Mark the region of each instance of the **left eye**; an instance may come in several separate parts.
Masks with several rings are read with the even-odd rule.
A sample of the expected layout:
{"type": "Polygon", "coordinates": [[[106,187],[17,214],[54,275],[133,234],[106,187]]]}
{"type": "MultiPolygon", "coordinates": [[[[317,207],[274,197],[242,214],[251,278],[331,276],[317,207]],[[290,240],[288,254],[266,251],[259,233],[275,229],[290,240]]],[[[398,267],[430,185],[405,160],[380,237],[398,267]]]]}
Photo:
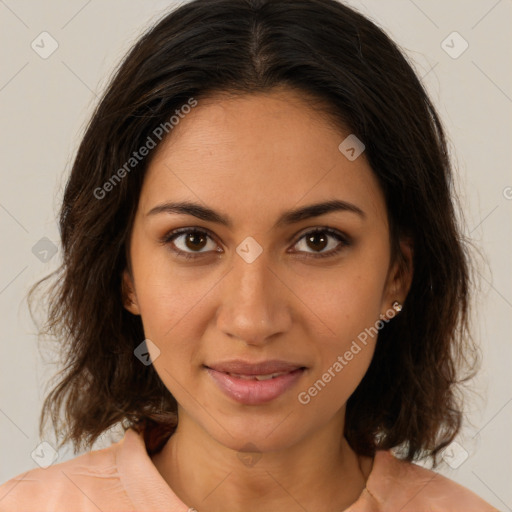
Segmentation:
{"type": "Polygon", "coordinates": [[[302,242],[311,248],[312,245],[314,249],[319,249],[319,251],[314,250],[312,254],[304,251],[314,257],[324,257],[333,256],[341,251],[342,248],[349,245],[349,241],[347,237],[340,233],[329,228],[317,228],[302,235],[296,243],[296,246],[302,242]],[[330,250],[319,252],[327,248],[328,246],[330,250]],[[331,242],[329,240],[336,240],[337,242],[331,242]]]}
{"type": "MultiPolygon", "coordinates": [[[[223,252],[220,250],[216,249],[217,245],[213,240],[211,235],[206,231],[202,229],[192,228],[184,228],[170,233],[162,239],[162,243],[167,244],[171,244],[171,249],[177,256],[189,259],[198,257],[202,254],[210,252],[223,252]]],[[[297,252],[305,252],[308,257],[322,257],[333,256],[339,252],[345,246],[349,246],[349,241],[347,237],[341,233],[329,228],[316,228],[302,235],[295,243],[294,247],[304,244],[309,248],[313,247],[313,252],[301,250],[297,252]],[[328,251],[324,251],[327,247],[328,251]]]]}

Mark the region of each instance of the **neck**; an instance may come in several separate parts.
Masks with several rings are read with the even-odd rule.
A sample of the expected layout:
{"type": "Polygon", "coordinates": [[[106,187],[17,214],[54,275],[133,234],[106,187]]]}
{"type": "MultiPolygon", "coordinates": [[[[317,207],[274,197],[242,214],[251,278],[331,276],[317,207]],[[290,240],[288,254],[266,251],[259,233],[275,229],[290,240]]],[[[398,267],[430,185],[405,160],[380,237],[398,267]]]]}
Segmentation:
{"type": "Polygon", "coordinates": [[[357,456],[342,435],[343,419],[335,418],[324,428],[290,448],[262,453],[242,453],[220,444],[191,419],[185,415],[180,417],[177,429],[160,452],[153,456],[153,462],[174,493],[186,504],[200,512],[254,512],[264,510],[283,510],[292,511],[314,510],[320,512],[340,512],[355,502],[363,492],[373,460],[357,456]]]}

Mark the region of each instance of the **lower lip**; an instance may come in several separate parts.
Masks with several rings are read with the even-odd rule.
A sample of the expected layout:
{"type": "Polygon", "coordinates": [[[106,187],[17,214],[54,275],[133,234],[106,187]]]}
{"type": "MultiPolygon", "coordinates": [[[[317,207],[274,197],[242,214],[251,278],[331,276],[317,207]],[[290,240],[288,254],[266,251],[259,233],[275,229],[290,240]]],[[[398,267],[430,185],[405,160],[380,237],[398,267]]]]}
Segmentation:
{"type": "Polygon", "coordinates": [[[237,378],[226,373],[207,368],[209,374],[217,385],[227,396],[240,403],[247,405],[257,405],[265,403],[275,399],[291,388],[300,378],[304,372],[304,368],[298,369],[291,372],[275,378],[261,381],[251,379],[251,380],[237,378]]]}

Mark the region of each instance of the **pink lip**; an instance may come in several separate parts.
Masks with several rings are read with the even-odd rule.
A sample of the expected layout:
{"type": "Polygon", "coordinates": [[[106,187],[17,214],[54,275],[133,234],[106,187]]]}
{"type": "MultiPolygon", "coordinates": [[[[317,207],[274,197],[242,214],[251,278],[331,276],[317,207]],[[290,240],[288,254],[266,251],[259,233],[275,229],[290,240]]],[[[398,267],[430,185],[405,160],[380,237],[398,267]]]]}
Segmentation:
{"type": "Polygon", "coordinates": [[[275,399],[293,386],[301,378],[305,368],[299,365],[276,360],[267,361],[253,364],[238,360],[228,361],[228,362],[213,364],[206,367],[208,373],[217,385],[227,396],[240,403],[248,405],[256,405],[265,403],[275,399]],[[239,378],[229,373],[247,376],[263,375],[285,372],[287,373],[268,380],[250,380],[239,378]]]}

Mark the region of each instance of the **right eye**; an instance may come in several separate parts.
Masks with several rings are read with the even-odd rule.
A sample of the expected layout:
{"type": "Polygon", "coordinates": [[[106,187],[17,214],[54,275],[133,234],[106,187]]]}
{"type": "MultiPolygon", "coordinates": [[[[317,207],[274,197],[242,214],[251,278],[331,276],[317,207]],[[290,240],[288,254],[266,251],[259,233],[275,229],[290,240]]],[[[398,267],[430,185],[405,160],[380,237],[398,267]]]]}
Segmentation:
{"type": "Polygon", "coordinates": [[[169,249],[179,257],[190,259],[197,258],[206,253],[214,251],[220,252],[214,248],[217,245],[213,240],[209,232],[203,229],[193,228],[180,228],[169,233],[163,238],[162,242],[169,246],[169,249]],[[212,247],[208,248],[208,238],[212,243],[212,247]]]}

